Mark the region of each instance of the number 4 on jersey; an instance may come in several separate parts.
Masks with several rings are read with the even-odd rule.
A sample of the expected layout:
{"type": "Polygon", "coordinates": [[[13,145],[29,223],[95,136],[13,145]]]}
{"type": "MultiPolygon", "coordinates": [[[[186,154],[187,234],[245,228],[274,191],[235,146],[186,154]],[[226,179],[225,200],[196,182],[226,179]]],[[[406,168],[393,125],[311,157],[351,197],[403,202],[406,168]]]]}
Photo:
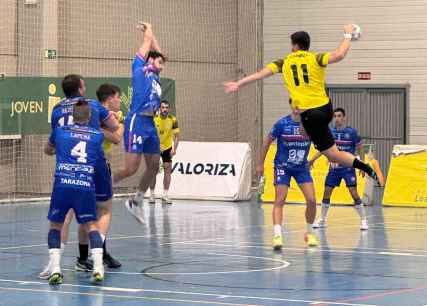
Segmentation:
{"type": "Polygon", "coordinates": [[[77,157],[77,162],[81,163],[85,163],[87,162],[86,143],[87,142],[81,141],[71,150],[71,156],[76,157],[77,157]]]}

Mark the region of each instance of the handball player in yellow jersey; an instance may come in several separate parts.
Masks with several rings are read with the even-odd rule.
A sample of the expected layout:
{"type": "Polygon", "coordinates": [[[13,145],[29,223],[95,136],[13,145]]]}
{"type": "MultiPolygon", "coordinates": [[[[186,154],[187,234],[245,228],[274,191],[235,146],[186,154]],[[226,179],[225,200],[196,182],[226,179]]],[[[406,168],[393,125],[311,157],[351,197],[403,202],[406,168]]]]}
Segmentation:
{"type": "MultiPolygon", "coordinates": [[[[172,163],[172,158],[176,153],[179,142],[179,132],[178,122],[175,116],[169,113],[170,109],[170,105],[168,101],[162,99],[160,106],[159,114],[154,117],[154,120],[160,141],[160,153],[162,160],[164,173],[162,202],[166,204],[173,204],[168,195],[168,191],[171,183],[172,163]]],[[[149,203],[154,204],[155,202],[154,191],[156,183],[156,178],[155,176],[150,186],[150,196],[149,203]]]]}
{"type": "Polygon", "coordinates": [[[384,185],[383,179],[367,164],[358,159],[350,153],[338,150],[328,125],[333,117],[333,108],[332,103],[326,93],[325,84],[326,68],[328,64],[336,63],[344,59],[350,47],[354,27],[351,23],[344,27],[344,37],[338,48],[331,52],[318,53],[309,51],[310,45],[310,37],[308,33],[303,31],[296,32],[291,35],[291,44],[292,52],[284,57],[274,61],[261,70],[237,81],[227,82],[224,85],[226,92],[236,92],[244,85],[270,76],[277,73],[282,73],[284,84],[289,93],[292,108],[298,111],[303,128],[314,144],[317,150],[327,157],[330,162],[337,163],[343,166],[356,168],[361,170],[377,181],[380,186],[384,185]]]}

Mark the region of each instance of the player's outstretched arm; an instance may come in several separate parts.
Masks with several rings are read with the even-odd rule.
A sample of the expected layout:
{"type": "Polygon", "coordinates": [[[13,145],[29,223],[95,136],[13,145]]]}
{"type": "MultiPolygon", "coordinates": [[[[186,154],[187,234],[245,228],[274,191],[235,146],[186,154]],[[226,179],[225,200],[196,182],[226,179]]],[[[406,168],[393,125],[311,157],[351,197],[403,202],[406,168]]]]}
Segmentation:
{"type": "Polygon", "coordinates": [[[274,140],[270,133],[264,140],[264,141],[261,148],[260,156],[256,170],[260,176],[263,176],[264,172],[264,162],[268,151],[271,144],[274,140]]]}
{"type": "Polygon", "coordinates": [[[151,49],[151,50],[158,51],[156,52],[162,53],[161,49],[156,37],[153,32],[152,42],[151,49]]]}
{"type": "Polygon", "coordinates": [[[144,36],[142,45],[139,49],[139,54],[145,58],[152,47],[153,37],[153,33],[151,24],[144,22],[139,24],[138,29],[139,29],[143,32],[144,36]]]}
{"type": "Polygon", "coordinates": [[[248,76],[241,79],[242,80],[225,82],[223,85],[226,93],[229,93],[238,91],[241,87],[245,85],[261,79],[263,79],[272,75],[273,75],[273,73],[269,67],[266,67],[261,70],[248,76]]]}
{"type": "Polygon", "coordinates": [[[102,130],[103,133],[105,138],[111,142],[115,144],[119,144],[121,142],[123,135],[124,131],[124,127],[123,124],[119,124],[119,125],[118,129],[114,132],[110,132],[109,130],[103,129],[102,130]]]}
{"type": "Polygon", "coordinates": [[[338,48],[331,52],[330,51],[329,59],[328,63],[331,64],[336,63],[344,59],[351,45],[351,41],[352,33],[355,27],[351,24],[349,24],[344,26],[344,37],[340,44],[338,48]]]}

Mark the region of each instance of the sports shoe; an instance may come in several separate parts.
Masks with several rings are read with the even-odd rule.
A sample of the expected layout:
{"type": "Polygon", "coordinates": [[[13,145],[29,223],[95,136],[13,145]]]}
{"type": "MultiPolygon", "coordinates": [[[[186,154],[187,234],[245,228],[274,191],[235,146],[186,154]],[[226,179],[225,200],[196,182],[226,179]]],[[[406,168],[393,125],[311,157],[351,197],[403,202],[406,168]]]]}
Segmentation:
{"type": "Polygon", "coordinates": [[[318,246],[318,242],[316,236],[314,234],[310,233],[306,233],[304,239],[308,247],[314,247],[318,246]]]}
{"type": "Polygon", "coordinates": [[[62,284],[63,280],[63,275],[61,273],[57,272],[56,272],[52,274],[48,277],[49,285],[57,285],[62,284]]]}
{"type": "Polygon", "coordinates": [[[50,275],[50,261],[45,267],[42,272],[39,273],[39,278],[41,279],[45,279],[45,280],[49,279],[50,275]]]}
{"type": "Polygon", "coordinates": [[[91,278],[91,282],[94,284],[97,284],[103,281],[104,279],[104,273],[103,268],[102,270],[96,271],[94,271],[91,278]]]}
{"type": "Polygon", "coordinates": [[[323,228],[327,227],[327,224],[325,220],[319,218],[319,219],[314,222],[312,226],[314,228],[323,228]]]}
{"type": "Polygon", "coordinates": [[[367,219],[362,219],[361,222],[360,226],[360,230],[368,230],[369,228],[368,224],[367,219]]]}
{"type": "Polygon", "coordinates": [[[281,235],[275,235],[273,238],[273,249],[276,251],[280,251],[282,249],[283,245],[283,239],[281,235]]]}
{"type": "Polygon", "coordinates": [[[109,253],[104,253],[103,260],[103,264],[107,266],[109,268],[116,269],[121,267],[121,263],[110,255],[109,253]]]}
{"type": "Polygon", "coordinates": [[[151,194],[149,198],[149,204],[155,204],[155,198],[154,194],[151,194]]]}
{"type": "Polygon", "coordinates": [[[75,270],[78,271],[84,272],[88,272],[93,270],[93,264],[90,260],[86,259],[82,259],[78,257],[75,266],[75,270]]]}
{"type": "Polygon", "coordinates": [[[128,199],[127,201],[126,199],[125,205],[128,211],[135,217],[137,221],[141,223],[145,223],[144,216],[144,211],[142,205],[144,204],[139,204],[133,199],[128,199]]]}
{"type": "Polygon", "coordinates": [[[172,204],[172,202],[168,196],[163,196],[162,198],[162,202],[170,205],[172,204]]]}

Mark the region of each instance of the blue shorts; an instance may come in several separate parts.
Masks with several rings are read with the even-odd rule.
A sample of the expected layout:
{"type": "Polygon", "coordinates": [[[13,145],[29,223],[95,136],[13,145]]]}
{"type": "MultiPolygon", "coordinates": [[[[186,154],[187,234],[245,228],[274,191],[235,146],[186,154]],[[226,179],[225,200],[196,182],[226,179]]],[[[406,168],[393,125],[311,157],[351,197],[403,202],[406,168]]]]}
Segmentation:
{"type": "Polygon", "coordinates": [[[313,181],[310,172],[308,168],[296,169],[287,169],[283,167],[277,166],[275,166],[274,171],[274,185],[285,185],[290,186],[291,178],[293,177],[299,186],[300,185],[306,183],[312,183],[313,181]]]}
{"type": "Polygon", "coordinates": [[[48,214],[48,220],[57,223],[63,223],[67,214],[70,209],[74,210],[78,224],[83,224],[97,220],[95,191],[91,190],[84,190],[75,188],[59,187],[55,184],[52,192],[50,206],[48,214]]]}
{"type": "Polygon", "coordinates": [[[343,178],[345,182],[347,187],[355,187],[357,186],[357,182],[356,173],[354,168],[344,168],[342,169],[330,169],[327,176],[325,181],[325,185],[331,187],[336,187],[340,186],[341,181],[343,178]]]}
{"type": "Polygon", "coordinates": [[[96,201],[104,202],[111,199],[113,195],[112,182],[110,164],[104,159],[98,161],[95,168],[95,185],[96,201]]]}
{"type": "Polygon", "coordinates": [[[158,135],[157,130],[152,117],[138,114],[129,113],[126,117],[125,121],[124,134],[124,141],[125,151],[129,153],[146,154],[160,154],[160,141],[158,135]]]}

